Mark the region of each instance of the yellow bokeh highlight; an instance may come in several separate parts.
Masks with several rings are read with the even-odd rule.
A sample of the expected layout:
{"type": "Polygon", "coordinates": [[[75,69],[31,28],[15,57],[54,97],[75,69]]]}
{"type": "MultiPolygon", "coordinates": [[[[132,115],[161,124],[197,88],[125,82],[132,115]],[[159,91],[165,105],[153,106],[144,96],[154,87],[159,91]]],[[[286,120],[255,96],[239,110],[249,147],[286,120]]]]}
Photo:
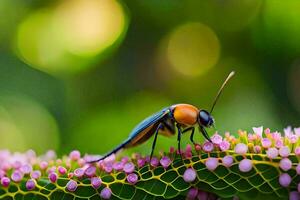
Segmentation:
{"type": "Polygon", "coordinates": [[[167,49],[167,58],[172,67],[178,72],[187,76],[198,76],[204,73],[210,69],[215,66],[218,61],[220,54],[220,44],[217,36],[212,29],[205,25],[201,23],[187,23],[178,27],[170,34],[167,49]]]}
{"type": "Polygon", "coordinates": [[[115,0],[66,0],[53,7],[48,9],[41,9],[32,13],[21,22],[17,30],[15,45],[18,56],[31,66],[40,70],[56,75],[66,75],[86,69],[96,60],[101,60],[107,55],[106,51],[111,52],[120,42],[127,29],[128,21],[125,11],[120,3],[115,0]]]}
{"type": "Polygon", "coordinates": [[[125,19],[123,9],[117,1],[111,0],[68,0],[58,7],[54,16],[55,18],[55,23],[58,25],[65,43],[67,49],[73,53],[80,55],[87,55],[89,56],[97,54],[109,46],[112,45],[121,34],[125,25],[125,19]]]}
{"type": "Polygon", "coordinates": [[[12,151],[24,151],[29,149],[33,149],[41,153],[49,149],[53,149],[57,150],[59,147],[59,134],[57,125],[55,120],[51,114],[41,105],[35,101],[27,97],[19,95],[0,95],[0,139],[1,137],[0,149],[8,149],[12,151]]]}

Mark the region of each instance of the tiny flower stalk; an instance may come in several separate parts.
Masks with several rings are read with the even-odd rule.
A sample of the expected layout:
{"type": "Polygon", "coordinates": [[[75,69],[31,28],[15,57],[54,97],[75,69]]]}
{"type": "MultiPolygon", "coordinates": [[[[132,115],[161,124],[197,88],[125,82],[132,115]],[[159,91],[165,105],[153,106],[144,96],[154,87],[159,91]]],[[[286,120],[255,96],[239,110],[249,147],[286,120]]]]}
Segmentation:
{"type": "Polygon", "coordinates": [[[44,155],[38,156],[31,150],[24,153],[12,153],[6,150],[0,151],[0,199],[106,199],[218,199],[254,199],[262,196],[266,199],[300,199],[300,166],[299,162],[300,154],[300,128],[285,128],[283,134],[258,127],[251,132],[239,131],[234,136],[227,132],[223,134],[215,133],[211,138],[212,143],[206,141],[201,144],[187,145],[180,154],[172,146],[168,152],[161,152],[159,156],[153,156],[151,160],[149,155],[143,156],[137,153],[129,157],[118,158],[114,155],[96,163],[88,163],[95,157],[87,155],[82,155],[79,151],[75,150],[59,159],[53,151],[49,151],[44,155]]]}

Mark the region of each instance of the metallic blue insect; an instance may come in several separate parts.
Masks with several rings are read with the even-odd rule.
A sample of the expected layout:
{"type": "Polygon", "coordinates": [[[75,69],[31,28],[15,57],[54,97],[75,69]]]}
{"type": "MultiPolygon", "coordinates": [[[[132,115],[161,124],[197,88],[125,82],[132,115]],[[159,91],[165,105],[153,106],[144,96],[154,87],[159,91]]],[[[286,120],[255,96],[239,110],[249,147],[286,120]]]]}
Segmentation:
{"type": "Polygon", "coordinates": [[[198,125],[200,131],[207,140],[211,141],[205,129],[210,127],[214,125],[214,120],[211,114],[218,99],[224,87],[228,81],[234,74],[234,72],[231,72],[226,79],[219,90],[213,104],[210,112],[203,109],[199,109],[193,105],[187,104],[176,104],[169,107],[165,108],[158,112],[152,115],[144,120],[134,128],[127,139],[122,143],[116,147],[111,151],[99,159],[94,160],[90,162],[96,162],[102,160],[115,153],[122,149],[133,147],[143,143],[149,139],[154,134],[154,140],[152,144],[152,148],[150,158],[152,158],[156,143],[158,134],[169,136],[175,135],[177,128],[177,137],[178,149],[180,153],[180,146],[181,138],[182,134],[191,130],[190,141],[195,144],[193,137],[194,137],[195,126],[198,125]]]}

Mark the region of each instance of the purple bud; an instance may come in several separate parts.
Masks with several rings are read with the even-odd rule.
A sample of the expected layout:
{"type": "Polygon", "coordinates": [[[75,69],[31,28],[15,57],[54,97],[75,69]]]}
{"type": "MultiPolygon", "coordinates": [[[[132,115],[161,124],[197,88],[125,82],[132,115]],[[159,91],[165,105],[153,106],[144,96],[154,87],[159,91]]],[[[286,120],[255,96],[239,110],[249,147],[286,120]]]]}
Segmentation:
{"type": "Polygon", "coordinates": [[[215,133],[211,138],[211,142],[212,140],[213,144],[215,144],[219,145],[222,141],[222,136],[221,136],[217,133],[215,133]]]}
{"type": "Polygon", "coordinates": [[[66,185],[67,190],[73,192],[76,190],[78,185],[76,181],[72,180],[69,180],[69,181],[66,185]]]}
{"type": "Polygon", "coordinates": [[[141,158],[137,160],[137,164],[139,168],[144,166],[146,162],[146,160],[142,158],[141,158]]]}
{"type": "Polygon", "coordinates": [[[97,177],[92,177],[91,180],[91,184],[94,189],[97,189],[101,186],[102,182],[101,178],[97,177]]]}
{"type": "Polygon", "coordinates": [[[296,171],[299,176],[300,174],[300,163],[299,163],[296,168],[296,171]]]}
{"type": "Polygon", "coordinates": [[[233,161],[234,161],[232,156],[228,155],[222,158],[222,162],[225,167],[231,167],[232,163],[233,165],[233,161]]]}
{"type": "Polygon", "coordinates": [[[271,147],[272,143],[270,139],[268,138],[263,138],[261,141],[263,148],[267,148],[271,147]]]}
{"type": "Polygon", "coordinates": [[[202,149],[206,152],[212,152],[214,148],[214,147],[213,143],[212,143],[208,141],[206,141],[203,145],[202,149]]]}
{"type": "Polygon", "coordinates": [[[280,185],[284,187],[288,187],[290,184],[292,180],[289,174],[285,173],[281,174],[279,177],[279,181],[280,185]]]}
{"type": "Polygon", "coordinates": [[[275,147],[277,148],[281,148],[283,146],[283,142],[282,139],[279,139],[275,141],[275,147]]]}
{"type": "Polygon", "coordinates": [[[125,173],[128,173],[126,174],[132,173],[135,169],[135,167],[133,163],[131,162],[125,164],[123,169],[125,173]]]}
{"type": "Polygon", "coordinates": [[[48,177],[51,182],[54,183],[56,182],[58,177],[56,173],[54,172],[53,172],[49,174],[48,177]]]}
{"type": "Polygon", "coordinates": [[[63,166],[59,166],[58,168],[58,172],[62,175],[66,174],[67,173],[67,169],[64,167],[63,166]]]}
{"type": "Polygon", "coordinates": [[[81,168],[78,168],[74,170],[74,175],[79,178],[83,176],[85,172],[85,170],[81,168]]]}
{"type": "Polygon", "coordinates": [[[247,145],[243,143],[240,143],[236,145],[234,150],[235,152],[235,153],[243,155],[247,153],[248,149],[247,145]]]}
{"type": "Polygon", "coordinates": [[[290,148],[288,146],[284,146],[279,149],[279,153],[281,157],[288,157],[290,154],[290,148]]]}
{"type": "Polygon", "coordinates": [[[34,179],[29,179],[28,181],[27,179],[26,185],[26,189],[29,190],[33,190],[35,188],[36,184],[36,183],[34,179]]]}
{"type": "Polygon", "coordinates": [[[113,166],[109,164],[105,165],[104,168],[105,172],[110,173],[112,172],[113,168],[113,166]]]}
{"type": "Polygon", "coordinates": [[[228,141],[224,140],[225,141],[222,141],[219,145],[220,150],[223,151],[227,151],[230,147],[230,143],[228,141]]]}
{"type": "Polygon", "coordinates": [[[104,199],[110,199],[112,193],[110,189],[111,188],[106,188],[102,189],[102,190],[100,194],[100,197],[104,199]]]}
{"type": "Polygon", "coordinates": [[[20,171],[24,174],[30,174],[30,173],[32,170],[32,166],[28,164],[24,164],[26,165],[21,166],[20,171]]]}
{"type": "Polygon", "coordinates": [[[5,177],[1,178],[1,185],[4,187],[8,187],[10,183],[10,179],[8,177],[5,177]]]}
{"type": "Polygon", "coordinates": [[[121,161],[123,164],[127,163],[129,160],[130,159],[126,156],[122,158],[121,161]]]}
{"type": "Polygon", "coordinates": [[[184,173],[183,176],[184,181],[187,182],[193,182],[196,178],[197,176],[196,171],[192,168],[187,168],[184,173]]]}
{"type": "Polygon", "coordinates": [[[279,164],[280,168],[284,171],[287,171],[292,168],[292,163],[288,158],[285,158],[281,159],[281,160],[279,164]]]}
{"type": "Polygon", "coordinates": [[[117,171],[119,171],[123,170],[124,164],[123,162],[117,162],[113,164],[113,168],[117,171]]]}
{"type": "Polygon", "coordinates": [[[191,188],[190,188],[187,195],[186,200],[192,200],[196,199],[196,198],[198,194],[198,189],[193,187],[191,188]]]}
{"type": "Polygon", "coordinates": [[[277,149],[273,147],[271,148],[269,148],[266,152],[267,156],[271,159],[273,159],[277,157],[279,153],[277,149]]]}
{"type": "Polygon", "coordinates": [[[76,161],[76,160],[80,159],[81,155],[79,151],[77,150],[72,150],[74,151],[70,152],[69,157],[71,160],[76,161]]]}
{"type": "Polygon", "coordinates": [[[23,177],[23,175],[20,171],[16,171],[12,173],[11,178],[13,181],[17,183],[21,181],[23,177]]]}
{"type": "Polygon", "coordinates": [[[261,151],[261,147],[259,145],[255,145],[254,148],[254,152],[256,153],[260,153],[261,151]]]}
{"type": "Polygon", "coordinates": [[[191,152],[192,150],[192,148],[190,144],[187,144],[186,148],[186,152],[191,152]]]}
{"type": "Polygon", "coordinates": [[[205,200],[210,199],[208,197],[208,193],[204,191],[200,190],[199,189],[198,194],[197,196],[198,200],[205,200]]]}
{"type": "Polygon", "coordinates": [[[127,181],[132,184],[135,184],[137,182],[138,178],[137,174],[133,173],[129,174],[127,176],[127,181]]]}
{"type": "Polygon", "coordinates": [[[259,136],[261,137],[259,138],[262,138],[263,128],[263,126],[259,126],[261,127],[254,127],[252,128],[254,133],[259,136]]]}
{"type": "Polygon", "coordinates": [[[37,170],[33,171],[32,171],[30,176],[31,176],[32,179],[39,179],[41,176],[41,171],[37,170]]]}
{"type": "Polygon", "coordinates": [[[167,156],[163,156],[160,161],[160,163],[165,169],[168,168],[168,167],[171,163],[172,162],[170,158],[167,156]]]}
{"type": "Polygon", "coordinates": [[[292,134],[287,137],[289,141],[291,144],[295,144],[297,142],[298,138],[298,136],[293,134],[292,134]]]}
{"type": "Polygon", "coordinates": [[[211,171],[214,171],[218,166],[218,164],[219,162],[217,158],[210,157],[209,159],[208,157],[205,163],[207,169],[211,171]]]}
{"type": "Polygon", "coordinates": [[[244,160],[240,161],[239,166],[239,170],[242,172],[249,172],[252,168],[252,161],[248,159],[242,159],[244,160]]]}
{"type": "Polygon", "coordinates": [[[87,177],[91,177],[95,175],[96,173],[96,167],[94,166],[90,166],[85,170],[85,174],[87,177]]]}
{"type": "Polygon", "coordinates": [[[300,147],[296,147],[294,151],[296,156],[300,156],[300,147]]]}
{"type": "Polygon", "coordinates": [[[300,194],[296,191],[291,191],[289,195],[289,200],[299,200],[300,198],[300,194]]]}
{"type": "Polygon", "coordinates": [[[159,165],[159,161],[157,157],[153,157],[150,162],[151,166],[156,167],[159,165]]]}
{"type": "Polygon", "coordinates": [[[47,169],[48,165],[49,164],[45,161],[42,161],[40,164],[40,169],[43,170],[47,169]]]}

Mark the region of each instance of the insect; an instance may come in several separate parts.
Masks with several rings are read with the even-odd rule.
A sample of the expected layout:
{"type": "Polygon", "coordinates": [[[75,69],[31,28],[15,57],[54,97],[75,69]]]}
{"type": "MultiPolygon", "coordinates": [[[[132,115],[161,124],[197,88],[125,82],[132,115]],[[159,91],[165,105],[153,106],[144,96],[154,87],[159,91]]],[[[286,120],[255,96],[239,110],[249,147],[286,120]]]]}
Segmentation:
{"type": "Polygon", "coordinates": [[[125,141],[108,153],[99,159],[94,160],[89,162],[96,162],[104,159],[117,152],[122,149],[133,147],[141,144],[148,140],[152,136],[154,135],[150,157],[152,158],[156,143],[158,135],[159,134],[166,136],[171,136],[175,135],[177,129],[177,137],[178,151],[181,152],[180,149],[181,137],[183,133],[190,131],[190,141],[195,145],[194,139],[194,135],[195,127],[198,126],[200,131],[207,140],[211,142],[208,134],[205,128],[208,128],[214,125],[214,119],[211,114],[222,92],[224,87],[230,79],[234,74],[234,71],[232,71],[223,83],[218,92],[215,98],[210,112],[203,109],[199,109],[193,105],[187,104],[176,104],[169,107],[165,108],[158,112],[150,116],[137,125],[132,131],[129,136],[125,141]]]}

